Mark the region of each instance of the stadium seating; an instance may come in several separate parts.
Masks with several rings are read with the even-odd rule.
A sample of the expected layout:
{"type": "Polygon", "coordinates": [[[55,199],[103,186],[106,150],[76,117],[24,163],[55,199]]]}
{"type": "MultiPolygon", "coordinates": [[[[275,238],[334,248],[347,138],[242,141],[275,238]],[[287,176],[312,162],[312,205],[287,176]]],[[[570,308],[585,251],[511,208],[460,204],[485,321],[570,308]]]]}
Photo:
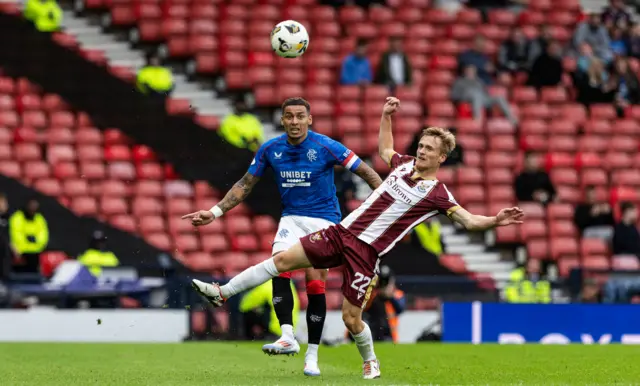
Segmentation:
{"type": "MultiPolygon", "coordinates": [[[[387,46],[388,36],[403,36],[414,70],[412,87],[399,87],[394,93],[403,100],[403,116],[395,121],[396,147],[405,148],[423,125],[457,126],[459,141],[465,149],[465,166],[457,171],[443,169],[439,178],[452,187],[461,203],[482,214],[494,213],[497,207],[516,204],[512,189],[513,177],[522,165],[525,150],[546,154],[544,161],[557,188],[559,200],[546,208],[533,204],[524,205],[531,222],[525,227],[497,230],[497,243],[524,243],[531,258],[560,259],[561,273],[575,263],[602,266],[604,260],[590,258],[608,256],[608,251],[590,240],[578,240],[572,224],[573,206],[581,200],[583,187],[596,184],[600,195],[614,204],[622,200],[640,201],[637,189],[640,185],[638,145],[640,108],[631,106],[620,119],[610,105],[595,105],[588,109],[572,100],[570,73],[576,62],[568,57],[564,62],[566,73],[561,87],[538,90],[525,86],[523,76],[500,76],[490,92],[507,97],[522,122],[518,132],[497,112],[481,122],[470,119],[469,106],[454,106],[448,99],[449,88],[454,79],[458,53],[467,48],[478,31],[489,39],[489,49],[493,54],[512,28],[518,26],[532,38],[543,23],[548,23],[555,38],[566,43],[581,16],[579,0],[560,0],[552,4],[537,0],[518,16],[502,10],[489,11],[490,24],[483,23],[479,11],[467,8],[453,15],[434,9],[424,9],[430,1],[410,0],[388,1],[389,7],[366,10],[351,6],[336,9],[318,4],[315,0],[290,0],[284,8],[280,1],[221,1],[176,0],[161,2],[155,0],[104,2],[100,0],[85,0],[87,9],[110,14],[114,27],[137,29],[141,43],[167,45],[170,60],[194,60],[199,75],[223,75],[230,91],[252,89],[259,106],[274,107],[286,96],[301,95],[311,100],[316,130],[343,140],[345,144],[362,155],[372,155],[376,148],[376,130],[381,101],[389,93],[385,87],[373,85],[362,88],[337,85],[340,62],[353,48],[358,37],[371,38],[369,57],[374,65],[387,46]],[[298,20],[308,27],[312,41],[308,52],[299,60],[282,59],[272,54],[267,36],[275,22],[289,18],[298,20]]],[[[183,247],[186,261],[207,252],[245,249],[268,250],[268,239],[261,231],[245,236],[241,224],[236,227],[234,217],[225,218],[225,232],[221,224],[201,230],[216,237],[198,237],[168,214],[168,207],[185,209],[199,207],[217,196],[203,184],[166,180],[162,165],[155,162],[148,148],[130,145],[116,130],[95,131],[82,114],[76,116],[76,140],[62,122],[74,118],[61,110],[52,116],[55,97],[23,92],[24,81],[0,80],[0,122],[18,128],[15,138],[25,142],[15,149],[5,145],[14,133],[0,131],[0,156],[15,161],[3,163],[1,172],[32,180],[38,177],[38,186],[61,197],[76,211],[87,214],[96,213],[126,229],[140,232],[155,244],[168,248],[183,247]],[[80,174],[92,179],[122,182],[109,189],[124,188],[128,201],[120,195],[97,197],[94,190],[73,179],[80,174]],[[50,141],[24,126],[36,129],[49,123],[56,139],[50,141]],[[47,144],[47,158],[57,163],[48,168],[37,144],[47,144]],[[177,194],[162,194],[166,186],[181,185],[185,190],[177,194]],[[72,150],[80,142],[105,151],[72,150]],[[143,189],[156,199],[135,200],[143,189]],[[152,220],[131,221],[131,215],[154,216],[152,220]],[[125,181],[136,177],[145,179],[128,186],[125,181]],[[24,164],[38,165],[26,174],[24,164]]],[[[113,74],[131,80],[131,69],[111,68],[113,74]]],[[[209,270],[217,265],[196,257],[193,264],[209,270]]],[[[74,37],[60,34],[59,43],[77,47],[74,37]]],[[[104,55],[84,51],[86,59],[103,63],[104,55]]],[[[245,209],[237,210],[238,222],[251,221],[245,209]]],[[[217,117],[198,118],[212,128],[217,127],[217,117]]],[[[180,111],[181,100],[168,102],[170,110],[180,111]]],[[[374,156],[374,166],[382,173],[387,167],[374,156]]],[[[449,259],[453,267],[463,269],[454,257],[449,259]]],[[[632,67],[638,69],[638,62],[632,59],[632,67]]]]}
{"type": "MultiPolygon", "coordinates": [[[[177,251],[176,256],[189,266],[201,270],[210,271],[223,269],[229,273],[242,269],[249,263],[246,257],[238,258],[238,251],[265,252],[268,257],[276,227],[275,221],[269,216],[251,216],[246,206],[241,204],[223,218],[198,231],[179,216],[201,208],[211,207],[221,196],[204,181],[190,182],[176,179],[170,167],[157,161],[151,149],[134,143],[115,127],[104,130],[97,129],[86,114],[73,112],[59,96],[42,93],[37,86],[24,79],[14,79],[0,74],[0,173],[17,179],[43,193],[57,198],[76,214],[95,217],[126,231],[137,233],[159,248],[169,251],[177,251]],[[211,256],[220,254],[216,260],[211,256]]],[[[48,271],[61,259],[57,253],[42,257],[48,271]]]]}

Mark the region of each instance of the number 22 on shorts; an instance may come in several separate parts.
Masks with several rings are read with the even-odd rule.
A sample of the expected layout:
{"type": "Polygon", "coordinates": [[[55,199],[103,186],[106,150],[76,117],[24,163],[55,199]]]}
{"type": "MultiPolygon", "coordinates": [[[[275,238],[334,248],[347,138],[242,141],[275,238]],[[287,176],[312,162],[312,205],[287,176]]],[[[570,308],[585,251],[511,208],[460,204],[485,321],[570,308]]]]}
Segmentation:
{"type": "Polygon", "coordinates": [[[358,298],[359,298],[365,294],[366,290],[366,289],[370,284],[372,279],[359,272],[355,272],[354,277],[355,275],[355,278],[351,284],[351,288],[352,288],[358,291],[358,298]]]}

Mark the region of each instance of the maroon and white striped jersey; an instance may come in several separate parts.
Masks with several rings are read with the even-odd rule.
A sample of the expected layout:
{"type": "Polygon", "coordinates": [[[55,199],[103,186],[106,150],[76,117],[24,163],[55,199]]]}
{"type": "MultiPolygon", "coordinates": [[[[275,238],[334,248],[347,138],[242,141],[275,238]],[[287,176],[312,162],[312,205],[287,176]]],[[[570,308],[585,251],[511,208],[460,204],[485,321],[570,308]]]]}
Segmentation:
{"type": "Polygon", "coordinates": [[[412,180],[413,169],[415,162],[415,158],[410,156],[402,156],[396,153],[391,160],[392,171],[379,187],[354,211],[341,222],[342,226],[350,231],[362,241],[370,245],[382,256],[393,248],[398,241],[402,238],[413,228],[428,219],[440,213],[448,215],[460,207],[445,185],[437,180],[412,180]]]}

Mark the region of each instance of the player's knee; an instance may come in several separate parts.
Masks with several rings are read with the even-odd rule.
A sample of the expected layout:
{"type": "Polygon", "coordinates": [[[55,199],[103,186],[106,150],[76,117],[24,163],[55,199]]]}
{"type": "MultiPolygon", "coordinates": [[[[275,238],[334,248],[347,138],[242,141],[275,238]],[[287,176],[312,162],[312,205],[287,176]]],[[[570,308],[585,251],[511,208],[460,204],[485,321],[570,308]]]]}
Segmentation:
{"type": "Polygon", "coordinates": [[[289,269],[288,265],[289,265],[286,252],[276,254],[273,258],[277,269],[280,273],[285,273],[289,271],[289,269]]]}
{"type": "Polygon", "coordinates": [[[306,282],[306,291],[308,295],[320,295],[325,293],[325,282],[321,280],[311,280],[306,282]]]}
{"type": "Polygon", "coordinates": [[[327,278],[328,271],[325,269],[319,269],[309,268],[305,270],[305,278],[307,282],[313,281],[317,280],[325,282],[327,278]]]}

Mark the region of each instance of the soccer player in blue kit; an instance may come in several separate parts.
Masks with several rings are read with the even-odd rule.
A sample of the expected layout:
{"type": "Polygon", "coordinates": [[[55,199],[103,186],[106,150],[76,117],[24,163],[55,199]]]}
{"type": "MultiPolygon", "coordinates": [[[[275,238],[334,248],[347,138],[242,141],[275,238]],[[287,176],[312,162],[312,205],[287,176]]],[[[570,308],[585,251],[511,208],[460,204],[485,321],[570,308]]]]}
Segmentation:
{"type": "MultiPolygon", "coordinates": [[[[289,98],[283,102],[281,122],[286,133],[263,144],[257,152],[246,174],[229,191],[221,201],[210,210],[201,210],[182,217],[190,220],[194,226],[206,225],[233,208],[247,197],[267,167],[271,167],[275,173],[282,202],[283,211],[273,245],[272,256],[285,251],[297,243],[300,238],[340,222],[341,216],[334,181],[334,166],[341,165],[362,178],[374,190],[382,183],[381,177],[355,154],[340,143],[328,137],[309,130],[312,120],[309,102],[301,98],[289,98]]],[[[326,315],[325,283],[328,270],[308,268],[305,272],[308,303],[306,318],[308,327],[308,348],[306,353],[304,374],[310,376],[320,376],[317,353],[326,315]]],[[[263,346],[263,352],[270,354],[294,354],[299,352],[300,347],[294,336],[292,319],[293,301],[290,284],[291,273],[284,273],[273,279],[273,303],[282,331],[282,337],[275,342],[263,346]]]]}

